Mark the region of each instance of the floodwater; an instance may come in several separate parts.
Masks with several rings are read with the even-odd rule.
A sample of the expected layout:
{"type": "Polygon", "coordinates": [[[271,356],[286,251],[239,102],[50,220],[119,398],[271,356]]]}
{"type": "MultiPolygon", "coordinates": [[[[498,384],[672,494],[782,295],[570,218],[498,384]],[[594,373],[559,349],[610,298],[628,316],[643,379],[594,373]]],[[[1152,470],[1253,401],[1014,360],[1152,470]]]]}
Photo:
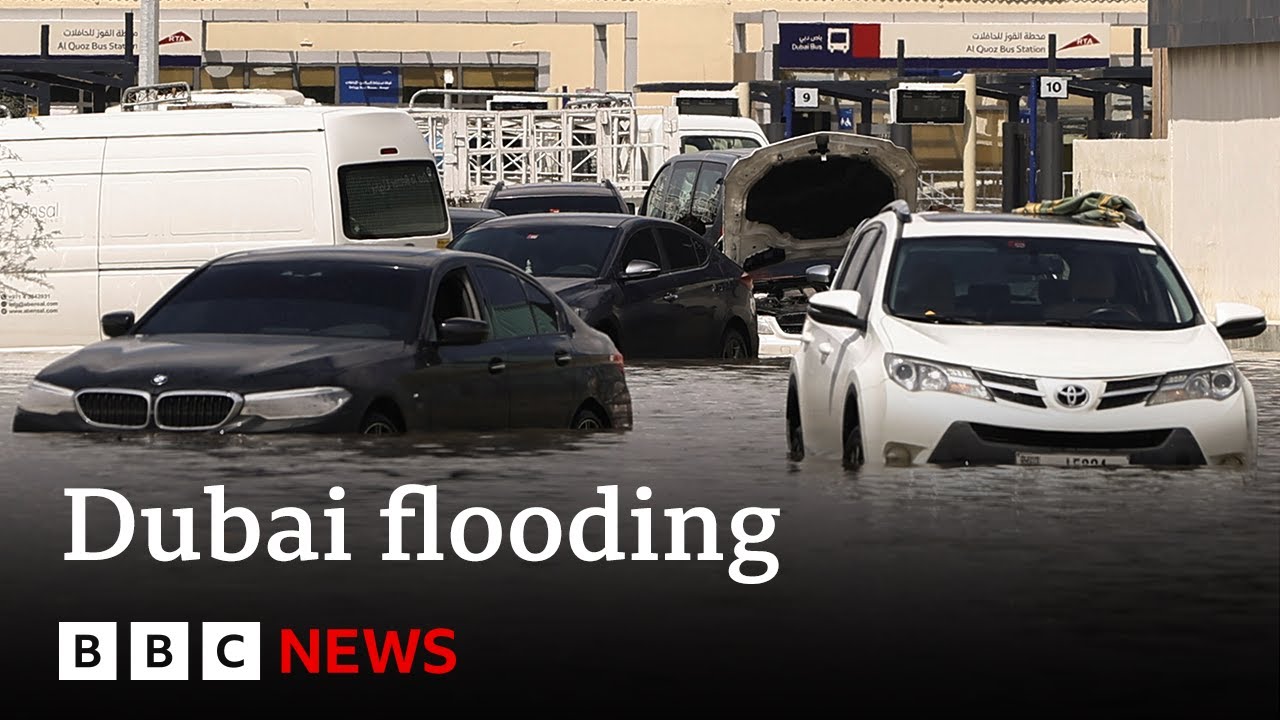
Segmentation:
{"type": "MultiPolygon", "coordinates": [[[[796,697],[849,707],[905,709],[1014,706],[1024,709],[1241,709],[1276,712],[1280,625],[1280,355],[1240,354],[1237,361],[1258,392],[1260,449],[1258,468],[1157,472],[1139,469],[899,469],[853,474],[828,461],[787,461],[782,418],[787,365],[776,361],[745,365],[639,365],[628,368],[637,422],[632,432],[399,438],[15,436],[8,429],[17,395],[33,373],[54,355],[0,354],[0,538],[5,554],[5,622],[51,644],[53,620],[256,619],[276,627],[340,621],[355,627],[454,626],[460,669],[484,691],[467,697],[481,708],[493,687],[555,687],[554,696],[524,695],[562,708],[586,699],[679,697],[749,706],[796,697]],[[655,551],[669,545],[662,508],[708,507],[716,514],[722,560],[585,563],[571,555],[567,535],[572,514],[599,503],[598,485],[619,485],[622,551],[637,547],[631,508],[653,507],[655,551]],[[139,509],[195,507],[198,561],[161,564],[149,558],[142,518],[130,548],[117,559],[67,563],[71,522],[68,487],[114,488],[139,509]],[[384,562],[388,521],[378,515],[393,488],[409,483],[438,486],[442,562],[384,562]],[[309,511],[319,553],[330,545],[322,508],[343,507],[350,562],[279,563],[266,555],[270,510],[286,505],[309,511]],[[764,585],[745,586],[730,579],[732,513],[747,506],[780,509],[774,534],[753,548],[776,553],[780,572],[764,585]],[[262,549],[242,564],[209,560],[208,500],[203,487],[224,484],[228,504],[252,508],[263,525],[262,549]],[[535,505],[557,511],[567,536],[557,555],[542,564],[518,561],[505,541],[514,514],[535,505]],[[504,547],[491,561],[467,563],[451,552],[448,525],[453,515],[472,505],[492,509],[502,520],[504,547]],[[641,484],[653,490],[647,503],[635,499],[641,484]],[[340,503],[327,496],[336,484],[346,491],[340,503]]],[[[90,542],[105,548],[115,526],[105,505],[90,510],[90,542]]],[[[405,551],[416,552],[421,544],[421,512],[404,524],[405,551]]],[[[546,531],[534,520],[528,545],[540,548],[546,531]]],[[[485,544],[474,521],[466,532],[473,550],[485,544]]],[[[164,545],[173,548],[178,534],[170,518],[164,545]]],[[[700,547],[701,534],[692,523],[690,547],[700,547]]],[[[273,664],[278,652],[264,641],[264,656],[273,664]]]]}

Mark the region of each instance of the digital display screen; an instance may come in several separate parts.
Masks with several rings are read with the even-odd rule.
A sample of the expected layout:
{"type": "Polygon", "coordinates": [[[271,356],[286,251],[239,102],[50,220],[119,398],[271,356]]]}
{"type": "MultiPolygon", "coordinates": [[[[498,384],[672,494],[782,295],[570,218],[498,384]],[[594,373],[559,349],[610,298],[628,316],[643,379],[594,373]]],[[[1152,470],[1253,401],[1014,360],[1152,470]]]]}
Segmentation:
{"type": "Polygon", "coordinates": [[[965,115],[965,95],[963,90],[920,90],[896,89],[896,122],[902,124],[963,124],[965,115]]]}

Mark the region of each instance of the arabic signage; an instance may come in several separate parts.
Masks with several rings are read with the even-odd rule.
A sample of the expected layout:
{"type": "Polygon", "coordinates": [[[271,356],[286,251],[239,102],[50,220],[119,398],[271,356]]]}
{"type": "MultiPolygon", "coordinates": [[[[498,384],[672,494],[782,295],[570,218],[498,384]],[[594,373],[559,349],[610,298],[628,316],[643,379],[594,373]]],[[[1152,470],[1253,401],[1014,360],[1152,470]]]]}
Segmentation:
{"type": "MultiPolygon", "coordinates": [[[[0,21],[0,55],[39,56],[41,48],[41,25],[49,25],[49,53],[54,56],[99,56],[122,55],[125,49],[125,26],[123,20],[117,21],[0,21]]],[[[160,56],[200,57],[203,53],[203,22],[172,21],[160,23],[160,56]]],[[[138,24],[134,25],[133,36],[135,56],[140,38],[138,24]]]]}
{"type": "Polygon", "coordinates": [[[343,104],[401,104],[401,82],[399,67],[345,66],[339,68],[338,103],[343,104]]]}
{"type": "Polygon", "coordinates": [[[893,66],[896,61],[898,40],[903,39],[909,65],[917,66],[926,61],[930,66],[949,65],[972,67],[1029,67],[1043,65],[1048,55],[1049,34],[1056,34],[1058,63],[1064,68],[1108,65],[1110,54],[1111,27],[1107,25],[919,23],[863,24],[785,23],[780,26],[778,60],[780,67],[811,69],[872,67],[893,66]]]}

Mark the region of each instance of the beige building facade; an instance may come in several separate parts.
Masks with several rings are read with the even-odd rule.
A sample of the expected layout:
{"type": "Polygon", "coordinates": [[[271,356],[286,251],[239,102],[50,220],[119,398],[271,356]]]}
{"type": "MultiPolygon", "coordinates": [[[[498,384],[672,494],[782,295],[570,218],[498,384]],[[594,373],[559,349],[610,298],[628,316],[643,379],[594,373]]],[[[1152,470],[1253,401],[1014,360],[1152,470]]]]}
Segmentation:
{"type": "MultiPolygon", "coordinates": [[[[164,80],[185,80],[197,87],[295,87],[323,102],[342,101],[355,80],[382,83],[354,75],[350,67],[395,68],[394,79],[402,101],[420,89],[444,87],[449,70],[455,87],[499,90],[598,89],[629,91],[637,82],[723,82],[772,78],[772,43],[778,42],[779,27],[792,23],[834,22],[877,24],[886,39],[907,25],[935,25],[932,35],[912,43],[911,55],[928,56],[954,36],[984,25],[1024,28],[1090,25],[1104,30],[1099,40],[1127,55],[1130,29],[1145,22],[1145,3],[1128,0],[1063,1],[779,0],[161,0],[161,37],[175,39],[165,47],[164,80]]],[[[58,45],[102,33],[122,35],[122,13],[138,8],[138,0],[0,0],[0,51],[0,55],[39,53],[39,25],[52,22],[51,53],[99,54],[109,43],[58,45]]]]}

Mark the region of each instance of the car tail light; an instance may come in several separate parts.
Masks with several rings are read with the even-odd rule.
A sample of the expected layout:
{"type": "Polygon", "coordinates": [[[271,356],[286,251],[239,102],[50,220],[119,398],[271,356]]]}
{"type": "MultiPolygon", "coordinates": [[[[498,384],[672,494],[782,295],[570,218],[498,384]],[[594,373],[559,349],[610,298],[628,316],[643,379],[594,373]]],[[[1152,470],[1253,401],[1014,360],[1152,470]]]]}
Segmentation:
{"type": "Polygon", "coordinates": [[[748,273],[743,272],[739,279],[742,284],[746,287],[749,292],[752,292],[754,288],[754,283],[752,277],[748,273]]]}
{"type": "Polygon", "coordinates": [[[624,367],[624,359],[623,355],[619,352],[615,352],[610,355],[610,362],[620,367],[624,367]]]}

